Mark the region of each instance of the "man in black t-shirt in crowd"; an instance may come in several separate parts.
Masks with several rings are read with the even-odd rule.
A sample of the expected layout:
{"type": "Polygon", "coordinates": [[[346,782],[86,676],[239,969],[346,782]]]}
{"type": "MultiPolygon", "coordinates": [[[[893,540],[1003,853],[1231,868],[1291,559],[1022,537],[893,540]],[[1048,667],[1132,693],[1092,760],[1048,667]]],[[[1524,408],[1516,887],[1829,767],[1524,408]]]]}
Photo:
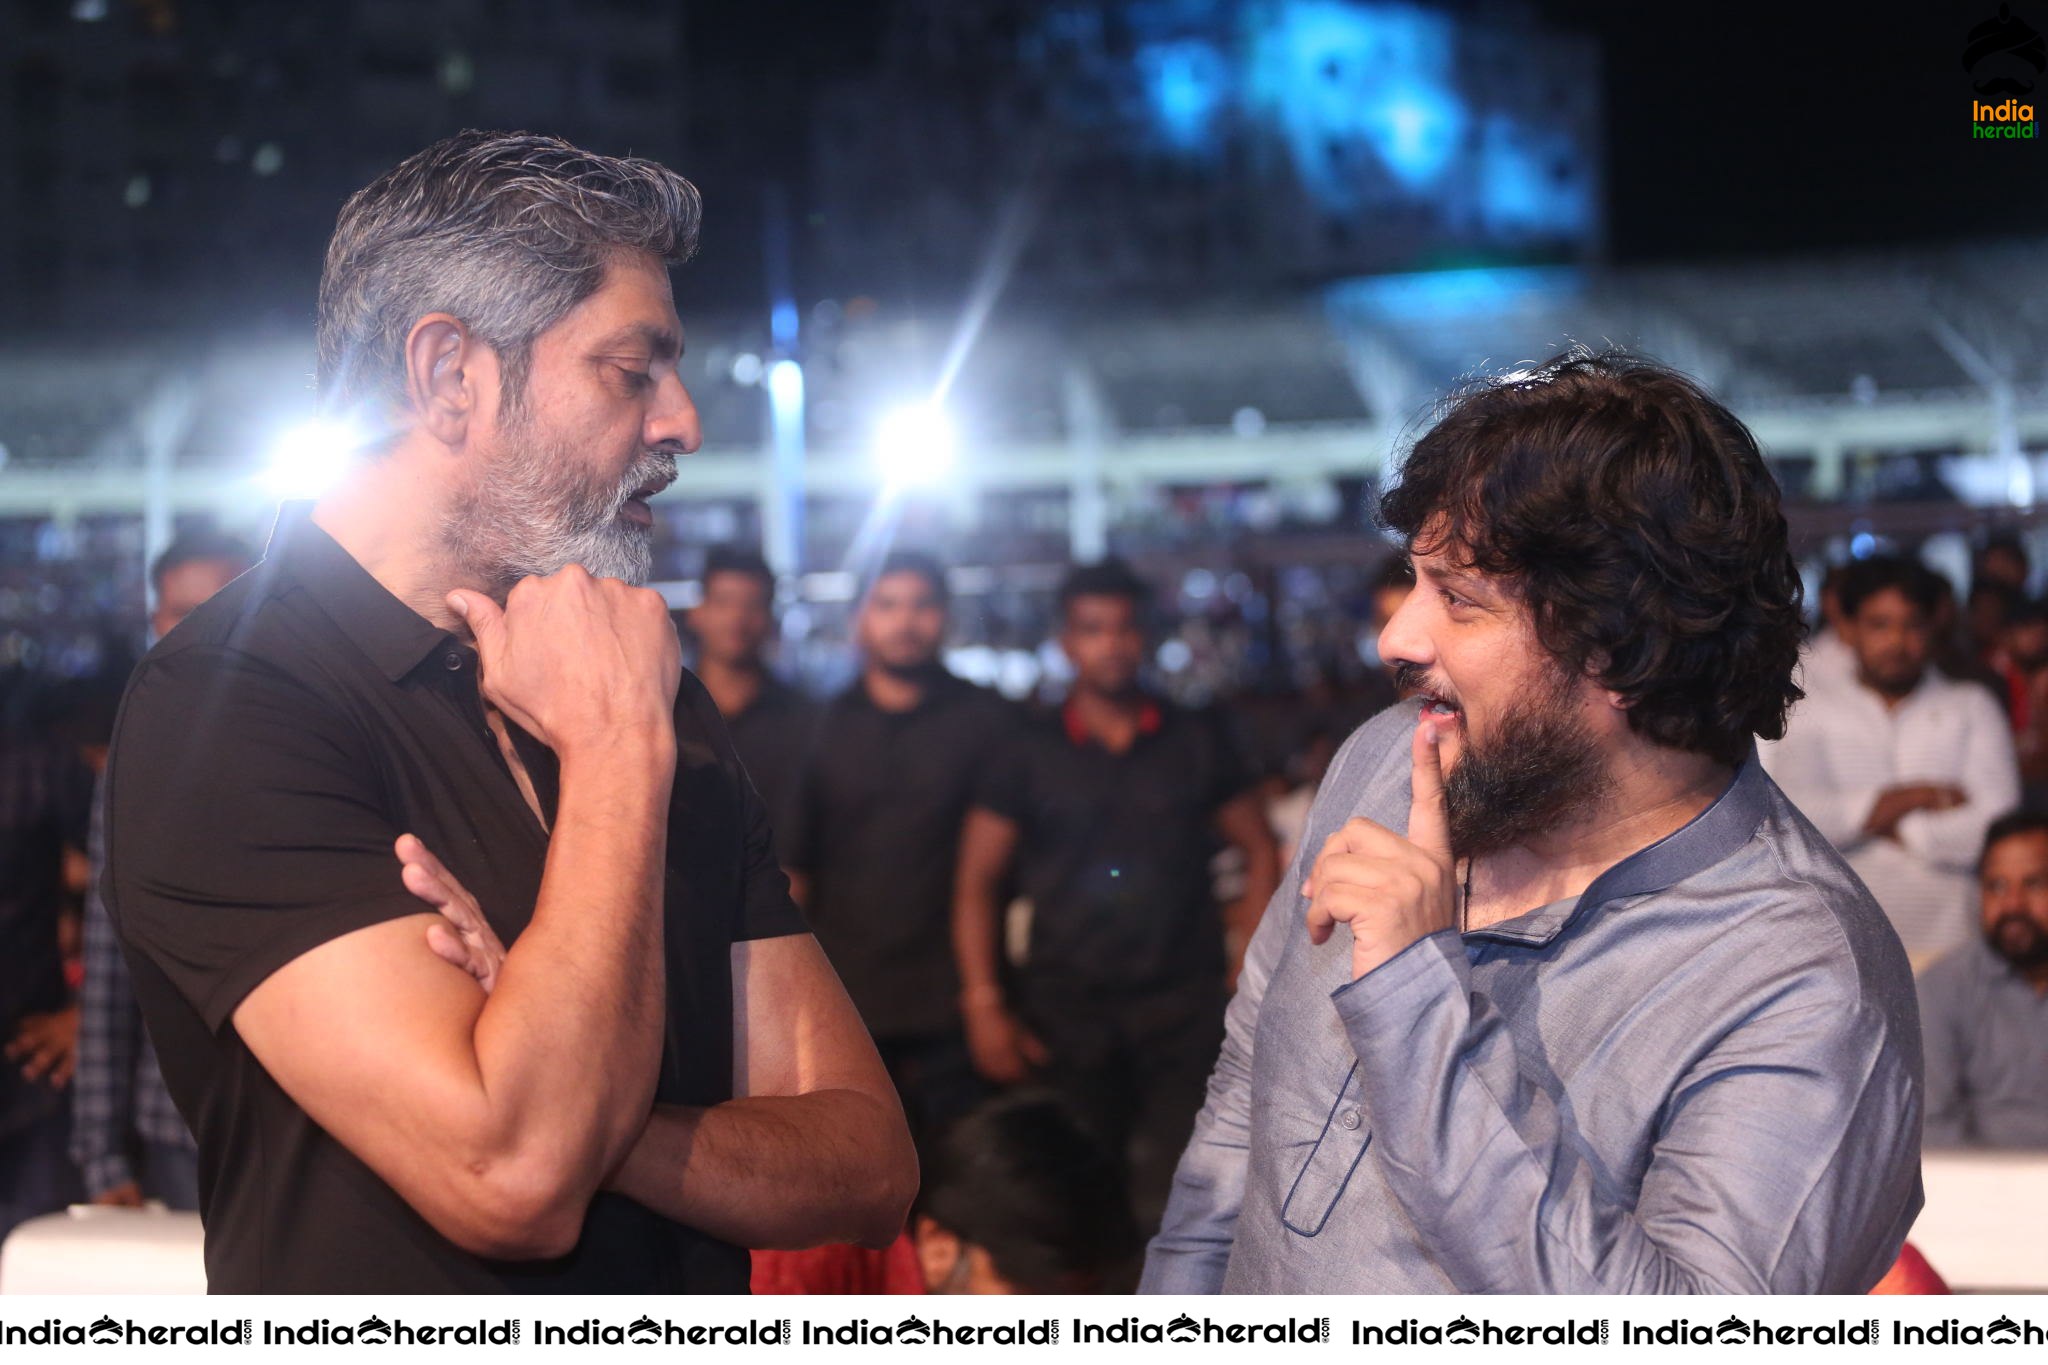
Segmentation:
{"type": "Polygon", "coordinates": [[[854,623],[863,672],[853,685],[826,705],[783,851],[814,930],[872,1032],[921,1141],[970,1108],[985,1093],[969,1058],[957,1004],[958,985],[949,932],[953,875],[963,817],[974,785],[1015,718],[1010,703],[949,673],[938,659],[947,628],[948,594],[944,572],[934,559],[900,551],[886,558],[863,593],[854,623]]]}
{"type": "Polygon", "coordinates": [[[779,679],[768,663],[767,646],[775,631],[775,575],[760,553],[736,546],[717,546],[709,552],[700,578],[701,600],[687,613],[686,624],[699,645],[695,671],[719,709],[742,764],[767,806],[779,845],[791,823],[790,812],[818,710],[810,697],[779,679]]]}
{"type": "Polygon", "coordinates": [[[106,896],[171,1093],[196,1131],[209,1284],[215,1292],[744,1292],[750,1246],[890,1240],[900,1231],[916,1172],[900,1109],[854,1011],[787,895],[761,807],[703,687],[685,673],[665,603],[647,588],[655,495],[700,441],[697,414],[676,370],[682,343],[666,265],[691,253],[699,214],[695,187],[654,162],[602,157],[535,135],[460,133],[409,159],[347,202],[327,256],[319,307],[319,392],[371,433],[346,479],[314,507],[287,509],[264,560],[152,650],[129,687],[108,770],[106,896]]]}
{"type": "Polygon", "coordinates": [[[1076,673],[1062,709],[1023,730],[985,768],[962,840],[954,928],[967,1031],[976,1065],[989,1080],[1014,1084],[1036,1071],[1068,1094],[1116,1150],[1128,1152],[1140,1227],[1155,1229],[1221,1042],[1226,986],[1279,878],[1277,850],[1241,751],[1218,714],[1175,707],[1142,689],[1144,585],[1120,560],[1072,570],[1059,591],[1060,643],[1076,673]],[[1005,988],[1000,967],[1002,890],[1012,873],[1032,908],[1028,952],[1014,989],[1005,988]],[[1219,836],[1243,851],[1247,880],[1240,897],[1219,914],[1208,869],[1219,836]]]}

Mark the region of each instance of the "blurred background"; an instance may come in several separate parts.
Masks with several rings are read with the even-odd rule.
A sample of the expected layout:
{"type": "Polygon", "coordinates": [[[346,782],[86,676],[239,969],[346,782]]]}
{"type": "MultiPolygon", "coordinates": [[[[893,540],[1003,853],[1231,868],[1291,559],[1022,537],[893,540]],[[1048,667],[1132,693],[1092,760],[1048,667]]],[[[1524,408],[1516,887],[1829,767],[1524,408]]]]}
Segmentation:
{"type": "Polygon", "coordinates": [[[685,606],[706,545],[758,540],[782,577],[784,666],[819,688],[848,675],[843,621],[859,557],[888,542],[935,550],[956,572],[955,668],[1016,695],[1046,686],[1048,592],[1066,560],[1120,552],[1162,587],[1161,681],[1184,700],[1289,692],[1371,668],[1372,492],[1390,453],[1458,376],[1534,363],[1574,342],[1634,346],[1698,375],[1756,428],[1792,501],[1798,547],[1813,565],[1900,545],[1964,583],[1971,549],[1993,528],[2033,535],[2048,423],[2048,242],[2039,144],[1972,140],[1964,36],[1984,15],[1952,6],[1648,8],[1583,0],[1430,4],[1343,0],[857,0],[709,4],[662,0],[344,0],[290,7],[231,0],[7,0],[0,25],[0,662],[14,681],[120,679],[143,640],[144,564],[179,531],[218,528],[261,542],[280,496],[315,492],[331,442],[312,411],[312,310],[324,242],[343,197],[430,139],[467,126],[528,128],[668,162],[699,182],[707,203],[702,252],[676,279],[707,446],[662,501],[658,579],[685,606]]]}
{"type": "MultiPolygon", "coordinates": [[[[2048,228],[2048,182],[2033,122],[1981,111],[2044,76],[2043,12],[1984,4],[1643,6],[1603,0],[709,0],[0,0],[0,730],[101,757],[120,689],[147,641],[147,568],[172,543],[263,542],[281,499],[317,495],[351,443],[314,409],[312,317],[323,248],[345,196],[432,140],[466,127],[533,130],[675,166],[703,189],[702,250],[675,278],[706,447],[657,502],[656,580],[675,608],[695,606],[713,546],[758,546],[775,578],[778,672],[815,695],[846,686],[857,668],[848,628],[859,578],[893,548],[929,551],[947,566],[954,598],[947,664],[1014,699],[1057,699],[1069,667],[1052,641],[1055,587],[1071,563],[1120,555],[1156,589],[1152,681],[1177,702],[1226,705],[1250,740],[1277,831],[1289,799],[1296,832],[1334,743],[1392,694],[1374,640],[1402,589],[1369,509],[1399,450],[1462,379],[1525,370],[1574,345],[1633,348],[1696,375],[1753,427],[1781,483],[1812,603],[1831,569],[1902,554],[1941,574],[1953,592],[1930,618],[1940,668],[1990,685],[2017,734],[2029,795],[2048,793],[2048,228]]],[[[2040,1220],[1997,1215],[2048,1193],[2040,1161],[1928,1167],[1942,1226],[1915,1231],[1961,1287],[2034,1287],[2003,1249],[2040,1220]]],[[[80,979],[75,910],[65,954],[80,979]]],[[[88,880],[74,848],[70,897],[88,880]]]]}

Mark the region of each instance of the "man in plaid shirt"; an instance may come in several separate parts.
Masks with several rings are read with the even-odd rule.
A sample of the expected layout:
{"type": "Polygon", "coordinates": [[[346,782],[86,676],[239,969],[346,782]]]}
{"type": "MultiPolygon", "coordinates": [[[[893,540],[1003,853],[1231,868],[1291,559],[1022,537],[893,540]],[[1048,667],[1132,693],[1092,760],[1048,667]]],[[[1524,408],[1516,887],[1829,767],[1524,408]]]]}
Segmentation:
{"type": "MultiPolygon", "coordinates": [[[[93,1203],[138,1206],[151,1197],[179,1210],[198,1208],[196,1148],[191,1132],[167,1092],[132,989],[128,967],[101,897],[104,850],[100,801],[94,801],[89,849],[93,872],[86,898],[83,941],[84,962],[70,1152],[82,1175],[87,1198],[93,1203]]],[[[250,554],[240,543],[220,537],[181,537],[158,558],[150,574],[156,603],[150,621],[152,643],[166,634],[190,612],[248,567],[250,554]]]]}

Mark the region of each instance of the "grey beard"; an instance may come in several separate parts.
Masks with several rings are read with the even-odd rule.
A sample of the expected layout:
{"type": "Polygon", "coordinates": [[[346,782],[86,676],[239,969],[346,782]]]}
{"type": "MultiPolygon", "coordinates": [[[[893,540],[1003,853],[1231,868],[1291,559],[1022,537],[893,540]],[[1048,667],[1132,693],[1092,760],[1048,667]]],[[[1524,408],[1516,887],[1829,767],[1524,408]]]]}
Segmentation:
{"type": "Polygon", "coordinates": [[[601,490],[578,478],[572,457],[560,446],[523,443],[491,464],[455,501],[442,522],[443,549],[460,569],[507,592],[522,577],[550,575],[577,563],[594,576],[616,578],[637,586],[646,583],[652,570],[652,531],[620,520],[619,513],[634,492],[652,482],[672,481],[676,473],[675,455],[663,450],[645,451],[614,487],[601,490]]]}
{"type": "Polygon", "coordinates": [[[1585,726],[1571,708],[1569,681],[1561,679],[1505,713],[1493,736],[1482,746],[1468,735],[1461,755],[1445,778],[1444,803],[1453,853],[1463,858],[1498,851],[1555,828],[1601,802],[1611,784],[1585,726]]]}

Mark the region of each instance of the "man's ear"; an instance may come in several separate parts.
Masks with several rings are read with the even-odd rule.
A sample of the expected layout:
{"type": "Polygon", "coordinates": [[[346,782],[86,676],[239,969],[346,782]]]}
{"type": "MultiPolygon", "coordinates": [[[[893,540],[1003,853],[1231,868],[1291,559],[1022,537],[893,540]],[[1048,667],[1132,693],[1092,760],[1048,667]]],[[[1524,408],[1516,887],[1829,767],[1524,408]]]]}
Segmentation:
{"type": "Polygon", "coordinates": [[[918,1215],[913,1221],[913,1238],[923,1280],[928,1292],[936,1292],[949,1284],[958,1271],[963,1252],[962,1243],[957,1235],[942,1227],[928,1216],[918,1215]]]}
{"type": "Polygon", "coordinates": [[[1633,706],[1635,700],[1618,691],[1600,686],[1600,680],[1611,666],[1611,656],[1605,651],[1595,650],[1584,666],[1581,682],[1589,691],[1581,695],[1597,695],[1600,701],[1615,711],[1626,711],[1633,706]]]}
{"type": "Polygon", "coordinates": [[[444,446],[462,446],[469,433],[469,423],[477,416],[481,382],[486,372],[495,373],[495,364],[482,364],[488,351],[459,319],[444,313],[429,313],[416,321],[405,343],[407,396],[418,426],[444,446]]]}

